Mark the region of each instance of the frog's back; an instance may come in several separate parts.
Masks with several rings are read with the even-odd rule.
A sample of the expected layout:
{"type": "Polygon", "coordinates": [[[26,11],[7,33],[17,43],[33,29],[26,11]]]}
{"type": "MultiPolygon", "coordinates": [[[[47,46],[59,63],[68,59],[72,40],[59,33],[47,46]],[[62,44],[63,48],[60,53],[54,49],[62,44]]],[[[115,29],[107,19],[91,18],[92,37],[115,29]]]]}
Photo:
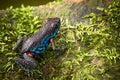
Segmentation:
{"type": "Polygon", "coordinates": [[[38,55],[39,54],[47,48],[50,42],[50,39],[55,37],[56,33],[50,35],[46,35],[42,40],[43,41],[41,41],[35,46],[30,49],[30,52],[36,55],[38,55]]]}
{"type": "Polygon", "coordinates": [[[46,49],[50,42],[49,41],[50,39],[55,37],[58,31],[60,24],[60,19],[58,18],[48,18],[42,28],[36,33],[28,39],[22,47],[22,52],[26,52],[29,51],[34,54],[36,55],[41,53],[42,51],[46,49]]]}

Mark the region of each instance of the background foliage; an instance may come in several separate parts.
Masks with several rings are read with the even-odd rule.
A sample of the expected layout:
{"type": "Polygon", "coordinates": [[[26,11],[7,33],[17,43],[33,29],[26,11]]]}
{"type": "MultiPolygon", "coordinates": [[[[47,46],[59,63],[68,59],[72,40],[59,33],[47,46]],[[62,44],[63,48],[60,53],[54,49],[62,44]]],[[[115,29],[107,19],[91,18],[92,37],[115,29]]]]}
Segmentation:
{"type": "Polygon", "coordinates": [[[71,26],[68,19],[62,19],[61,17],[61,27],[56,38],[56,46],[61,47],[66,47],[67,50],[66,50],[64,54],[55,59],[53,57],[54,55],[52,50],[50,46],[48,47],[46,51],[42,52],[44,53],[35,59],[38,61],[38,68],[33,71],[32,76],[28,78],[26,73],[22,71],[18,68],[14,62],[13,58],[20,55],[16,52],[12,52],[11,49],[17,40],[18,35],[22,36],[28,33],[32,33],[30,35],[34,33],[41,27],[41,23],[43,22],[43,19],[37,16],[32,17],[33,13],[33,8],[31,7],[27,7],[21,6],[21,8],[12,9],[14,8],[10,7],[6,12],[10,14],[5,14],[0,20],[0,50],[1,58],[0,62],[2,63],[0,67],[0,73],[1,71],[0,77],[7,80],[12,79],[10,80],[17,79],[23,79],[28,80],[28,79],[32,80],[36,79],[49,80],[119,80],[120,78],[120,65],[119,61],[120,57],[120,48],[119,50],[120,44],[120,32],[119,34],[120,28],[120,14],[119,16],[120,11],[119,6],[120,8],[120,2],[119,0],[115,0],[106,8],[97,8],[103,13],[99,14],[96,14],[92,13],[83,17],[88,20],[89,18],[90,22],[86,24],[84,24],[81,22],[73,26],[71,26]]]}

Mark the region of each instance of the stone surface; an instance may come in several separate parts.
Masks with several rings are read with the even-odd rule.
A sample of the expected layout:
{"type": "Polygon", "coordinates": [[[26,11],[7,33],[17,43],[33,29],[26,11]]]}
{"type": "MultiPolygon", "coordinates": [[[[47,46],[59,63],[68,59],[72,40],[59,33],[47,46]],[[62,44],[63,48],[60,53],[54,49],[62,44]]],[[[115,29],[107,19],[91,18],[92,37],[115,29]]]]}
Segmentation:
{"type": "Polygon", "coordinates": [[[33,15],[37,16],[38,15],[42,17],[43,19],[49,17],[59,17],[63,19],[68,19],[72,25],[73,25],[83,20],[82,17],[92,12],[93,13],[99,13],[101,12],[96,9],[98,7],[106,7],[111,0],[63,0],[61,3],[57,4],[47,5],[43,5],[35,8],[35,14],[33,15]]]}

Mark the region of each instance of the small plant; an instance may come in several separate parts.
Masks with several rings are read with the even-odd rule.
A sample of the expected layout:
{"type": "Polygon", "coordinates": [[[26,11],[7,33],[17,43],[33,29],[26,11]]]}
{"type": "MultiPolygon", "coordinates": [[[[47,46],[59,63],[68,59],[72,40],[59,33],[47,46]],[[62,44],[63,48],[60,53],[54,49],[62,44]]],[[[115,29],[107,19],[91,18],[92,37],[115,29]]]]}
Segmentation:
{"type": "Polygon", "coordinates": [[[21,8],[17,8],[13,9],[12,7],[8,8],[7,11],[8,13],[4,15],[5,16],[0,19],[1,24],[0,26],[1,30],[0,35],[0,43],[1,41],[0,45],[1,43],[0,49],[1,47],[0,54],[1,52],[3,56],[4,54],[6,58],[7,56],[7,61],[5,65],[4,66],[5,71],[8,71],[6,72],[13,70],[15,70],[15,65],[14,60],[15,56],[19,55],[19,53],[13,52],[12,53],[12,48],[16,41],[17,41],[19,35],[21,38],[22,36],[27,34],[30,33],[32,34],[38,30],[41,26],[42,20],[41,18],[37,16],[33,16],[33,8],[29,6],[28,7],[24,7],[22,4],[21,8]]]}
{"type": "Polygon", "coordinates": [[[106,80],[113,79],[117,79],[117,78],[119,75],[119,73],[112,76],[113,70],[114,72],[113,67],[117,66],[114,64],[116,64],[119,66],[118,62],[120,58],[119,52],[120,54],[120,50],[118,47],[120,46],[119,37],[120,39],[119,32],[119,21],[120,17],[118,13],[119,13],[120,10],[119,9],[120,2],[118,1],[113,1],[108,7],[109,8],[98,8],[104,12],[101,14],[96,14],[92,13],[89,15],[85,16],[85,18],[90,18],[90,23],[86,25],[84,25],[81,23],[77,24],[74,26],[69,26],[69,22],[67,25],[67,26],[64,32],[64,36],[65,34],[66,36],[65,40],[68,46],[68,49],[67,54],[65,58],[63,58],[62,68],[60,72],[61,76],[60,77],[61,79],[72,80],[101,80],[105,79],[106,80]]]}

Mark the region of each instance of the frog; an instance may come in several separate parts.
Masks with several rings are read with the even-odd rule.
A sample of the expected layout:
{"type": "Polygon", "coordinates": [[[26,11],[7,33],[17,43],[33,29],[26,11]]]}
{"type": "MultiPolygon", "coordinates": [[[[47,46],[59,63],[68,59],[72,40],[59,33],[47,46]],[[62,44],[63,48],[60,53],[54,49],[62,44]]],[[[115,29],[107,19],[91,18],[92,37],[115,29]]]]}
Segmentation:
{"type": "Polygon", "coordinates": [[[37,56],[39,55],[47,48],[50,43],[52,44],[52,49],[55,50],[59,50],[61,51],[65,50],[63,49],[56,48],[54,38],[57,34],[59,30],[60,26],[60,18],[47,18],[40,29],[34,34],[28,38],[27,35],[25,35],[16,42],[15,46],[13,46],[12,50],[15,51],[20,47],[20,55],[24,58],[15,57],[15,59],[14,59],[16,64],[20,66],[19,67],[23,70],[28,72],[37,67],[37,64],[34,58],[36,58],[33,56],[37,56]]]}

